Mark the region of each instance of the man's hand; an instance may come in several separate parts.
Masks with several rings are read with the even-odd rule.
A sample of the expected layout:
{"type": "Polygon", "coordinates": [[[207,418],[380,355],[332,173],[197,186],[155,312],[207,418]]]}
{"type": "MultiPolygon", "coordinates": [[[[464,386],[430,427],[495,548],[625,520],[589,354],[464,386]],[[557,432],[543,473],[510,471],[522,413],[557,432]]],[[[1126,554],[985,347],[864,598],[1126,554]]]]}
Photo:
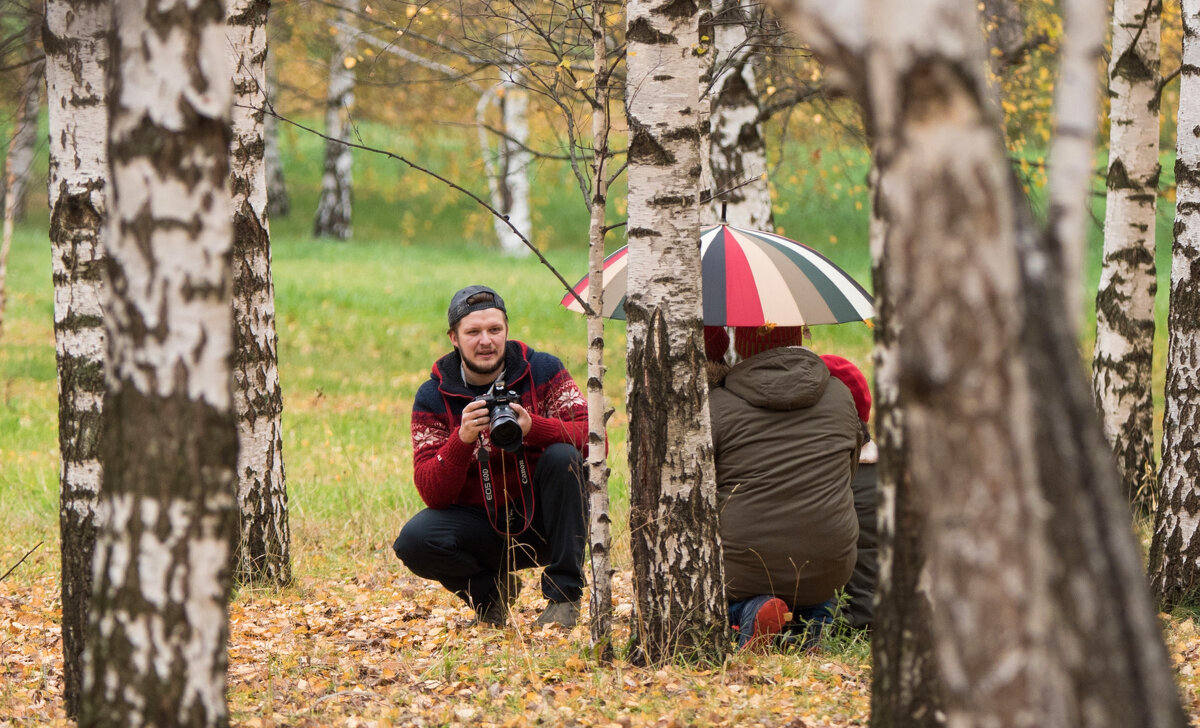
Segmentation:
{"type": "Polygon", "coordinates": [[[517,421],[521,429],[523,437],[528,434],[532,426],[532,420],[531,416],[526,409],[518,403],[514,401],[509,403],[517,417],[517,421]]]}
{"type": "Polygon", "coordinates": [[[462,441],[467,444],[473,443],[478,439],[479,433],[488,428],[491,421],[486,402],[479,400],[475,400],[466,405],[462,413],[462,419],[459,429],[459,436],[462,441]]]}

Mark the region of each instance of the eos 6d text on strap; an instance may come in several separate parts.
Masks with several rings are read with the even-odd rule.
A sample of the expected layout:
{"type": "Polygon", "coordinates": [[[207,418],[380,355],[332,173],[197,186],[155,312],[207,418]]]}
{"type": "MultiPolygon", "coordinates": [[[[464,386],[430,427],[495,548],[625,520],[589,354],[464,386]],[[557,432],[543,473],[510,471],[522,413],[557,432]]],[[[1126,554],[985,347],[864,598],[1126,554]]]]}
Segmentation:
{"type": "Polygon", "coordinates": [[[531,525],[533,516],[534,498],[527,462],[522,448],[515,453],[519,477],[521,502],[523,514],[523,523],[520,529],[515,531],[510,530],[509,518],[500,519],[495,494],[495,487],[490,466],[490,458],[487,447],[481,446],[477,452],[477,459],[479,464],[481,485],[483,492],[486,512],[489,522],[495,531],[505,536],[514,537],[524,533],[531,525]]]}

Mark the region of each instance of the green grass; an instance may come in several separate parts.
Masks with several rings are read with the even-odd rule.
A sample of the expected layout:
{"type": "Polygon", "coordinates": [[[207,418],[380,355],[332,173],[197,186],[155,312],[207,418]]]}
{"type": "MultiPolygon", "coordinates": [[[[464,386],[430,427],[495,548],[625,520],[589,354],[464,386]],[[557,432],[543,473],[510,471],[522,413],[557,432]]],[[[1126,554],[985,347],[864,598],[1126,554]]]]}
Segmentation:
{"type": "MultiPolygon", "coordinates": [[[[281,377],[285,396],[284,455],[299,559],[310,558],[314,568],[342,569],[354,549],[384,547],[405,517],[420,505],[412,486],[408,420],[412,397],[435,358],[448,349],[443,315],[449,293],[468,282],[482,282],[500,289],[509,303],[513,337],[558,354],[581,384],[586,374],[585,322],[557,305],[564,290],[554,275],[533,258],[515,259],[497,255],[489,217],[476,204],[437,181],[385,156],[355,152],[354,238],[345,244],[310,238],[323,144],[320,140],[285,125],[281,136],[293,213],[272,223],[281,377]]],[[[51,288],[44,185],[33,184],[29,218],[17,228],[8,274],[9,302],[0,354],[0,514],[15,530],[10,551],[40,540],[55,542],[57,525],[56,401],[51,288]]],[[[773,177],[777,227],[785,234],[816,247],[870,288],[870,258],[866,236],[866,154],[860,150],[829,148],[823,154],[792,150],[798,171],[773,177]]],[[[587,218],[577,186],[565,165],[543,162],[534,169],[535,228],[530,236],[564,278],[573,284],[586,270],[587,218]]],[[[363,142],[419,161],[484,193],[475,147],[446,133],[434,133],[420,144],[379,126],[363,125],[363,142]]],[[[616,414],[610,422],[612,491],[619,506],[626,502],[624,375],[624,323],[607,322],[607,397],[616,414]]],[[[812,348],[846,355],[870,374],[871,329],[860,324],[814,328],[812,348]]],[[[1159,327],[1155,391],[1161,409],[1172,204],[1163,201],[1159,218],[1159,327]]],[[[1095,227],[1089,251],[1088,296],[1093,296],[1099,268],[1100,232],[1095,227]]],[[[1084,360],[1090,357],[1093,322],[1080,341],[1084,360]]],[[[625,208],[617,185],[610,218],[625,208]]],[[[624,242],[619,230],[609,237],[609,251],[624,242]]],[[[1097,201],[1097,222],[1103,216],[1102,199],[1097,201]]]]}

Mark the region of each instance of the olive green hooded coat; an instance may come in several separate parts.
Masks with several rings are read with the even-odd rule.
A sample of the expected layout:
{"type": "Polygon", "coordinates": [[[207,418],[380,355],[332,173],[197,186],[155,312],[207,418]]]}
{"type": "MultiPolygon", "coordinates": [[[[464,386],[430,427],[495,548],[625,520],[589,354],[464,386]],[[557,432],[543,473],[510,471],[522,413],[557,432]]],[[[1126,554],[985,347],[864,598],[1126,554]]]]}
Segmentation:
{"type": "Polygon", "coordinates": [[[823,603],[847,582],[855,566],[858,529],[851,484],[862,442],[861,428],[850,390],[831,375],[817,354],[802,347],[779,347],[756,355],[729,369],[723,384],[710,390],[710,401],[727,599],[737,601],[761,594],[774,594],[794,608],[823,603]]]}

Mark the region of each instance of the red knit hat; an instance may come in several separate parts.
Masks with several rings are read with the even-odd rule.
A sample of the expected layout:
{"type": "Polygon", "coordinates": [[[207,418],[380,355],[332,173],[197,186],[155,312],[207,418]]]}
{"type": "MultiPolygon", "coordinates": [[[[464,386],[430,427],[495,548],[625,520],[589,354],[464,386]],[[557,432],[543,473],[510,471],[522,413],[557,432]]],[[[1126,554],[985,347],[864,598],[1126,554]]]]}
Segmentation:
{"type": "Polygon", "coordinates": [[[738,354],[744,359],[765,351],[780,347],[802,345],[805,326],[771,326],[755,327],[735,327],[734,347],[738,354]]]}
{"type": "Polygon", "coordinates": [[[718,326],[705,326],[703,331],[706,360],[717,362],[723,362],[726,353],[729,347],[730,340],[729,336],[724,327],[718,326]]]}
{"type": "Polygon", "coordinates": [[[854,363],[840,356],[827,354],[821,356],[832,376],[836,377],[848,387],[854,399],[855,407],[860,420],[866,423],[869,419],[872,399],[868,383],[864,375],[854,363]]]}

